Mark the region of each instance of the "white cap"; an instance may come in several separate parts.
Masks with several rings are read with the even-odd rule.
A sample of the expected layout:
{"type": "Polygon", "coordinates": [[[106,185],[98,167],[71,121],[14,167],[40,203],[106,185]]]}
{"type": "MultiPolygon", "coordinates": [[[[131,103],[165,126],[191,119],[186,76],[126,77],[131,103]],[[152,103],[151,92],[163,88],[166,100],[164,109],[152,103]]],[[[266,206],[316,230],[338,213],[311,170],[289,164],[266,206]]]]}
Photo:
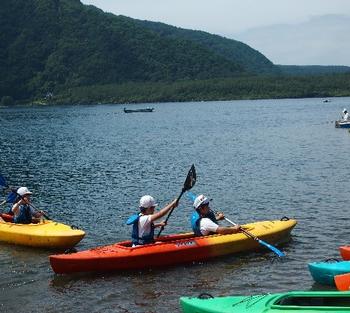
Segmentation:
{"type": "Polygon", "coordinates": [[[151,207],[156,207],[158,205],[155,201],[155,200],[152,196],[148,195],[144,195],[146,196],[141,197],[140,202],[140,207],[147,209],[151,207]]]}
{"type": "Polygon", "coordinates": [[[347,112],[347,109],[345,107],[343,110],[343,113],[347,112]]]}
{"type": "Polygon", "coordinates": [[[33,193],[29,191],[27,187],[21,187],[19,189],[18,187],[17,193],[21,196],[30,195],[33,193]]]}
{"type": "Polygon", "coordinates": [[[198,196],[194,201],[193,205],[194,209],[198,209],[201,206],[207,204],[209,204],[209,199],[203,195],[202,194],[198,196]]]}

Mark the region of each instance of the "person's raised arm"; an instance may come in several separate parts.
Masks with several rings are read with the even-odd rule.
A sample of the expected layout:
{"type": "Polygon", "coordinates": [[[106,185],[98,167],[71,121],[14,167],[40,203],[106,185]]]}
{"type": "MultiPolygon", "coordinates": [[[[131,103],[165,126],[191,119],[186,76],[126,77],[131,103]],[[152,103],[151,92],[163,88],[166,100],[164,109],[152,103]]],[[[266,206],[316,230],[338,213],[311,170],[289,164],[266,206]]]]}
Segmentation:
{"type": "Polygon", "coordinates": [[[28,200],[27,202],[25,198],[22,198],[12,206],[12,209],[11,209],[14,214],[14,215],[18,215],[19,213],[19,209],[20,205],[27,204],[29,204],[28,200]]]}
{"type": "Polygon", "coordinates": [[[174,200],[159,211],[153,214],[152,214],[150,218],[152,222],[162,217],[168,213],[171,209],[176,207],[177,205],[177,199],[174,199],[174,200]]]}

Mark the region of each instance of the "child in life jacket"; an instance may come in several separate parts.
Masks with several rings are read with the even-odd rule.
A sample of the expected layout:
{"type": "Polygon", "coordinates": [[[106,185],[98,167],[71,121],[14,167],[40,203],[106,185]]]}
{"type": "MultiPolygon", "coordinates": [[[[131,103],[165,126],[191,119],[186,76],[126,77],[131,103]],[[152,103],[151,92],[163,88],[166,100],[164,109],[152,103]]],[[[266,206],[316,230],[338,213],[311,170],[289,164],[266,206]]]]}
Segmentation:
{"type": "Polygon", "coordinates": [[[216,233],[221,234],[231,234],[238,233],[240,229],[240,224],[232,227],[223,227],[218,225],[217,221],[224,219],[225,217],[223,213],[219,213],[215,214],[210,208],[209,203],[209,199],[203,195],[199,195],[195,200],[193,204],[195,210],[191,217],[191,223],[192,229],[196,236],[204,236],[216,233]]]}
{"type": "Polygon", "coordinates": [[[141,197],[139,206],[140,212],[131,216],[127,221],[127,225],[133,225],[132,236],[132,242],[133,246],[148,244],[154,242],[154,231],[156,227],[161,227],[166,225],[164,221],[156,224],[154,222],[159,219],[166,215],[169,211],[177,206],[177,199],[174,200],[159,211],[155,213],[155,209],[158,204],[155,201],[153,197],[149,195],[144,195],[146,196],[141,197]]]}

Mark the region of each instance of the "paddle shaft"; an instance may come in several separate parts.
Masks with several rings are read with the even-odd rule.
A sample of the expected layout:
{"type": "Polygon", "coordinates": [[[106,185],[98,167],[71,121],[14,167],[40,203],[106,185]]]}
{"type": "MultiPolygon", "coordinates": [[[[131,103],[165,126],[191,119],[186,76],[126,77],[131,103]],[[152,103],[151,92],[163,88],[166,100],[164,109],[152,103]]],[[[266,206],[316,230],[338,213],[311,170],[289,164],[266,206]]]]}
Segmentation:
{"type": "Polygon", "coordinates": [[[47,220],[51,220],[52,219],[43,212],[45,211],[40,210],[34,206],[34,205],[30,203],[29,205],[34,208],[34,209],[42,214],[42,216],[44,216],[47,220]]]}
{"type": "MultiPolygon", "coordinates": [[[[245,230],[244,228],[240,227],[240,231],[247,235],[248,236],[255,240],[259,240],[258,238],[251,233],[245,230]]],[[[224,219],[228,222],[234,226],[236,226],[238,225],[229,219],[225,217],[224,219]]]]}
{"type": "MultiPolygon", "coordinates": [[[[194,164],[193,163],[188,173],[181,192],[179,196],[176,200],[176,206],[171,209],[165,221],[165,225],[166,224],[174,209],[177,206],[180,199],[185,192],[189,190],[195,185],[196,181],[196,172],[194,164]]],[[[164,226],[162,226],[158,233],[157,238],[159,237],[161,233],[164,229],[164,226]]]]}
{"type": "MultiPolygon", "coordinates": [[[[241,227],[239,228],[241,232],[242,232],[248,236],[254,239],[254,240],[258,240],[258,238],[252,234],[241,227]]],[[[234,226],[236,226],[238,225],[229,219],[225,217],[224,218],[226,221],[234,226]]],[[[220,212],[214,211],[216,215],[217,214],[220,212]]]]}
{"type": "MultiPolygon", "coordinates": [[[[43,216],[48,220],[51,220],[51,218],[46,215],[42,210],[40,210],[33,205],[32,203],[28,203],[28,205],[32,207],[35,211],[40,212],[42,215],[43,216]]],[[[23,198],[23,196],[22,196],[17,193],[16,193],[22,200],[23,198]]]]}
{"type": "MultiPolygon", "coordinates": [[[[183,188],[179,196],[176,200],[176,205],[177,205],[180,199],[184,193],[185,191],[185,189],[183,188]]],[[[166,218],[165,223],[166,224],[170,217],[175,207],[173,207],[169,212],[166,218]]],[[[161,228],[158,233],[157,235],[157,239],[158,238],[163,230],[164,230],[164,226],[161,226],[161,228]]]]}
{"type": "MultiPolygon", "coordinates": [[[[264,246],[272,251],[277,255],[280,257],[284,257],[285,255],[285,253],[284,253],[274,246],[260,239],[256,236],[246,230],[241,227],[240,228],[241,232],[242,232],[249,237],[255,240],[260,244],[264,246]]],[[[234,225],[238,225],[226,218],[225,219],[225,220],[234,225]]]]}
{"type": "MultiPolygon", "coordinates": [[[[180,199],[184,193],[186,191],[182,190],[179,196],[176,200],[176,204],[177,206],[180,199]]],[[[165,223],[167,222],[171,215],[175,207],[173,207],[169,212],[169,213],[165,221],[165,223]]]]}

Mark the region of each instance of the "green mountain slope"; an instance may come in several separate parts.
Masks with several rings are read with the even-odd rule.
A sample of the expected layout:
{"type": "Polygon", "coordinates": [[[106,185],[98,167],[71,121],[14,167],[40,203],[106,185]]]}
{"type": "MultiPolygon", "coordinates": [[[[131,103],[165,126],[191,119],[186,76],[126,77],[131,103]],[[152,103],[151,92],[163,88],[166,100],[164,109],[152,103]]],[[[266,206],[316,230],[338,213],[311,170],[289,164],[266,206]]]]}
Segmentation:
{"type": "Polygon", "coordinates": [[[113,83],[149,81],[167,81],[231,77],[243,74],[247,71],[238,59],[234,62],[193,41],[182,38],[166,38],[131,19],[106,13],[92,6],[86,6],[75,0],[2,0],[0,4],[0,70],[3,74],[0,79],[0,96],[11,96],[17,99],[28,99],[50,91],[79,86],[113,83]]]}
{"type": "MultiPolygon", "coordinates": [[[[305,75],[309,73],[314,75],[332,72],[342,72],[344,68],[304,67],[275,66],[259,52],[240,42],[204,32],[182,29],[164,24],[137,20],[104,12],[96,7],[83,5],[79,0],[1,0],[0,8],[0,103],[26,102],[41,99],[47,94],[53,93],[49,103],[76,103],[116,101],[182,101],[193,99],[220,99],[254,97],[265,97],[269,95],[296,97],[302,95],[310,96],[325,95],[344,95],[347,87],[348,75],[339,76],[338,83],[343,86],[341,90],[331,84],[335,80],[331,77],[324,77],[321,89],[316,86],[310,91],[307,87],[302,91],[292,86],[299,85],[299,79],[291,80],[283,76],[305,75]],[[279,83],[283,88],[278,89],[279,83]]],[[[304,82],[312,87],[315,78],[311,77],[304,82]]]]}
{"type": "Polygon", "coordinates": [[[197,31],[180,28],[157,22],[134,20],[136,21],[145,27],[150,29],[160,34],[163,38],[186,39],[195,42],[214,53],[234,62],[239,64],[248,71],[256,74],[269,73],[274,73],[276,74],[280,72],[279,68],[275,66],[272,62],[259,52],[253,49],[247,45],[241,42],[216,35],[211,34],[203,31],[197,31]]]}

